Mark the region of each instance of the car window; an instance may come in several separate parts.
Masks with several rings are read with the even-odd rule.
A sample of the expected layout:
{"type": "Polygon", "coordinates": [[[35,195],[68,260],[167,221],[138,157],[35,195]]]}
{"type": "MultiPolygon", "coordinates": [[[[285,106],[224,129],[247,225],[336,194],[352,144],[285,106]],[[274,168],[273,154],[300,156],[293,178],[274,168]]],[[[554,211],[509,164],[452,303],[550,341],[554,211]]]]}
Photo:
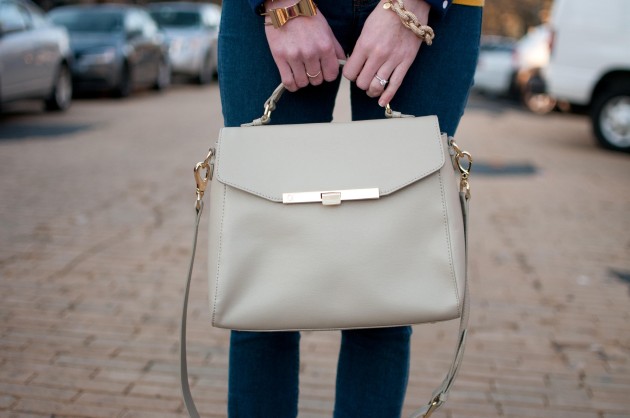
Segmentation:
{"type": "Polygon", "coordinates": [[[122,15],[120,12],[98,11],[93,11],[70,9],[65,10],[60,9],[52,11],[49,15],[50,20],[55,24],[64,26],[71,32],[104,33],[112,33],[122,31],[123,26],[122,21],[122,15]]]}
{"type": "Polygon", "coordinates": [[[20,6],[14,3],[7,2],[0,4],[0,26],[3,32],[12,31],[21,31],[27,29],[30,25],[30,18],[24,9],[20,6]]]}
{"type": "Polygon", "coordinates": [[[201,23],[201,18],[199,12],[195,11],[184,11],[176,10],[171,7],[166,7],[152,11],[151,14],[161,27],[198,27],[201,23]]]}

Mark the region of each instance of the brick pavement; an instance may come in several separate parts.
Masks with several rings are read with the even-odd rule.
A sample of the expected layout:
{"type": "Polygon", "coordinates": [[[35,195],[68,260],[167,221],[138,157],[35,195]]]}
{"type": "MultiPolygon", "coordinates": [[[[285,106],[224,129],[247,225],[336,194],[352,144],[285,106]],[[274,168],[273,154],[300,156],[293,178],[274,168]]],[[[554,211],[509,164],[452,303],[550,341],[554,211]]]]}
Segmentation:
{"type": "MultiPolygon", "coordinates": [[[[192,226],[192,163],[198,160],[220,127],[217,86],[202,89],[179,87],[160,97],[145,93],[128,100],[80,100],[67,115],[13,114],[0,120],[0,296],[0,417],[184,417],[178,384],[177,337],[180,305],[192,226]],[[72,133],[56,136],[41,135],[64,130],[72,133]],[[21,139],[11,139],[11,132],[20,132],[21,139]]],[[[464,365],[449,402],[435,417],[461,418],[490,417],[615,418],[630,417],[630,330],[629,319],[630,283],[621,282],[611,271],[630,272],[630,157],[593,148],[586,120],[568,114],[540,117],[474,100],[463,122],[457,140],[490,168],[518,162],[532,163],[538,171],[532,176],[473,176],[471,266],[473,299],[470,337],[464,365]]],[[[197,265],[190,319],[189,350],[193,390],[203,417],[225,417],[228,332],[208,327],[203,256],[197,265]]],[[[333,402],[338,333],[304,333],[302,351],[300,418],[329,418],[333,402]]],[[[414,328],[412,369],[406,413],[425,401],[448,367],[457,325],[453,322],[414,328]]],[[[201,255],[207,243],[202,237],[201,255]]]]}

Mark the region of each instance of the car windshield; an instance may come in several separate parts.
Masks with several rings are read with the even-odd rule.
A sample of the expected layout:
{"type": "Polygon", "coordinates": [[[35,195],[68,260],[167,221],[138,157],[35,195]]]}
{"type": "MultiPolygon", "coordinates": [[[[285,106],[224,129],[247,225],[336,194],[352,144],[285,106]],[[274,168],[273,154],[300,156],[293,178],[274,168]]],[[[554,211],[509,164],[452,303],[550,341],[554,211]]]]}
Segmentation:
{"type": "Polygon", "coordinates": [[[159,25],[163,27],[175,27],[179,28],[192,27],[197,27],[201,26],[201,18],[200,13],[193,11],[178,11],[171,9],[165,9],[163,10],[156,10],[151,12],[152,17],[156,20],[159,25]]]}
{"type": "Polygon", "coordinates": [[[50,17],[53,23],[66,27],[71,32],[88,32],[109,33],[122,32],[124,27],[123,22],[123,16],[122,12],[115,11],[87,10],[61,10],[51,12],[50,17]]]}

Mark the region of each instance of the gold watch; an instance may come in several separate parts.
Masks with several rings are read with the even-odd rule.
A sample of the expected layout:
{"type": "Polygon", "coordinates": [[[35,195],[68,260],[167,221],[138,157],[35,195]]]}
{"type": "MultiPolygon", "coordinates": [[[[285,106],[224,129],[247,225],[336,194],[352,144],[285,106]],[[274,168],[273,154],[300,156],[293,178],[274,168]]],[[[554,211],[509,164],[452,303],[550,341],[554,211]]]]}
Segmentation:
{"type": "Polygon", "coordinates": [[[261,14],[270,16],[271,22],[266,23],[266,25],[273,25],[276,29],[282,26],[292,19],[301,16],[307,16],[307,17],[316,15],[317,11],[316,4],[311,0],[299,0],[296,4],[286,7],[282,7],[268,10],[261,14]]]}

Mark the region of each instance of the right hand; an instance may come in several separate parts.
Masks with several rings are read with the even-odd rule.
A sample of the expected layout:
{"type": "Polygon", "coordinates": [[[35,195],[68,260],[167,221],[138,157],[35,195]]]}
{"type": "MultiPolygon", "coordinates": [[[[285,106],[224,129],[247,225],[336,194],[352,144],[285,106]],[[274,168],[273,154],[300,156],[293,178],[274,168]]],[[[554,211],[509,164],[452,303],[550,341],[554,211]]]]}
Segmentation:
{"type": "MultiPolygon", "coordinates": [[[[322,13],[319,9],[316,15],[308,17],[299,17],[290,20],[284,25],[277,29],[270,25],[264,28],[272,55],[280,73],[282,83],[289,91],[293,92],[310,84],[315,85],[320,85],[324,81],[334,81],[339,75],[338,59],[346,59],[343,49],[337,40],[322,13]],[[317,77],[308,77],[306,72],[317,77]]],[[[296,0],[268,0],[264,3],[266,9],[291,6],[296,0]]]]}

